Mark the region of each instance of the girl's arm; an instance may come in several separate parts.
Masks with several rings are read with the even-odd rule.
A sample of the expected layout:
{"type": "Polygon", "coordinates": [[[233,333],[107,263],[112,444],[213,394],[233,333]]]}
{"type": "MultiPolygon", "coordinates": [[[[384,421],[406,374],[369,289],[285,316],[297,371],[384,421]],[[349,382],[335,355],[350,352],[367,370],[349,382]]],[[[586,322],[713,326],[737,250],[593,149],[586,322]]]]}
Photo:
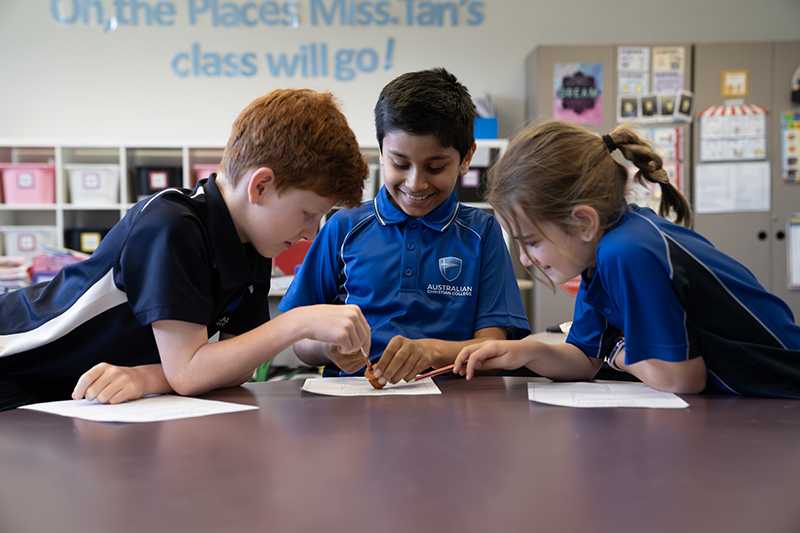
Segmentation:
{"type": "Polygon", "coordinates": [[[649,359],[637,362],[629,365],[624,363],[624,349],[611,360],[612,367],[630,373],[649,386],[666,392],[692,394],[702,392],[706,385],[706,368],[703,358],[699,357],[679,362],[670,362],[657,359],[649,359]]]}
{"type": "Polygon", "coordinates": [[[556,344],[549,344],[538,341],[530,336],[518,341],[490,341],[465,347],[456,358],[454,372],[470,379],[474,376],[476,370],[503,369],[515,369],[525,366],[540,375],[556,380],[592,380],[602,365],[602,360],[588,357],[576,346],[564,343],[556,344]]]}

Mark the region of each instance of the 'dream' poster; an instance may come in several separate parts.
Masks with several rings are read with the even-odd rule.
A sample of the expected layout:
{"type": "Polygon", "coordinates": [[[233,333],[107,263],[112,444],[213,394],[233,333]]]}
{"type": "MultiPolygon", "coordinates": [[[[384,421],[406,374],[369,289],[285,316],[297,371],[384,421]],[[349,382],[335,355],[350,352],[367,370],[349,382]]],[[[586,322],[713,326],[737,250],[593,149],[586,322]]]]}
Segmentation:
{"type": "Polygon", "coordinates": [[[570,63],[568,64],[556,64],[554,75],[554,105],[553,114],[554,118],[580,124],[599,125],[603,124],[603,64],[570,63]]]}

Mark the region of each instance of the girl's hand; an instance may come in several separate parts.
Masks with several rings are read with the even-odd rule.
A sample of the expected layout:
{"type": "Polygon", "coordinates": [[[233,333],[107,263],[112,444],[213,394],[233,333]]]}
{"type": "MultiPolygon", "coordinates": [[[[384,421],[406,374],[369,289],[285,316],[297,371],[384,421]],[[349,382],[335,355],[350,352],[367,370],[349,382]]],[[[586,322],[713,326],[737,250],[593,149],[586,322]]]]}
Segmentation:
{"type": "Polygon", "coordinates": [[[95,400],[102,403],[116,404],[141,398],[144,394],[145,385],[142,373],[136,367],[125,367],[117,366],[106,363],[101,363],[96,365],[82,375],[79,379],[72,394],[74,400],[84,399],[95,400]]]}
{"type": "Polygon", "coordinates": [[[468,346],[462,349],[455,361],[453,372],[466,377],[469,381],[474,375],[476,370],[503,369],[509,370],[519,368],[530,362],[533,358],[533,354],[528,346],[522,341],[506,340],[492,340],[468,346]]]}

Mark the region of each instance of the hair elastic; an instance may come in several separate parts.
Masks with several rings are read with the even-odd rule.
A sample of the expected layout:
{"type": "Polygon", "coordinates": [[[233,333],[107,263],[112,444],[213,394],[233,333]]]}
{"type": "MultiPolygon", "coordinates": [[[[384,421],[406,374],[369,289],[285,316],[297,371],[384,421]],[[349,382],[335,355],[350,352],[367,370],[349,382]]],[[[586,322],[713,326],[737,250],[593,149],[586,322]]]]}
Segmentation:
{"type": "Polygon", "coordinates": [[[603,136],[602,134],[602,139],[606,146],[609,152],[610,153],[611,153],[618,149],[618,147],[609,134],[605,134],[603,136]]]}

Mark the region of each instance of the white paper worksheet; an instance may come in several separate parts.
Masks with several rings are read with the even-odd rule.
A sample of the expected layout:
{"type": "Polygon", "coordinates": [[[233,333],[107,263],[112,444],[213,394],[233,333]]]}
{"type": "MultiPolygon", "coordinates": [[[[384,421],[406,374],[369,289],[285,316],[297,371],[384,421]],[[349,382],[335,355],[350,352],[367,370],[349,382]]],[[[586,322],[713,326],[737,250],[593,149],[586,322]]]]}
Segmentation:
{"type": "Polygon", "coordinates": [[[228,413],[259,409],[255,406],[171,395],[160,395],[114,405],[102,404],[88,400],[72,400],[40,403],[25,406],[21,408],[70,417],[103,422],[146,422],[161,421],[228,413]]]}
{"type": "Polygon", "coordinates": [[[315,394],[335,396],[391,396],[414,395],[437,395],[442,393],[431,377],[410,383],[387,384],[383,389],[374,389],[365,377],[332,377],[330,378],[310,378],[305,381],[302,390],[315,394]]]}
{"type": "Polygon", "coordinates": [[[569,383],[549,383],[533,382],[528,384],[528,397],[530,401],[554,405],[573,407],[629,407],[652,408],[686,408],[689,404],[674,394],[655,390],[641,383],[629,382],[616,382],[600,381],[589,383],[585,382],[569,383]]]}

